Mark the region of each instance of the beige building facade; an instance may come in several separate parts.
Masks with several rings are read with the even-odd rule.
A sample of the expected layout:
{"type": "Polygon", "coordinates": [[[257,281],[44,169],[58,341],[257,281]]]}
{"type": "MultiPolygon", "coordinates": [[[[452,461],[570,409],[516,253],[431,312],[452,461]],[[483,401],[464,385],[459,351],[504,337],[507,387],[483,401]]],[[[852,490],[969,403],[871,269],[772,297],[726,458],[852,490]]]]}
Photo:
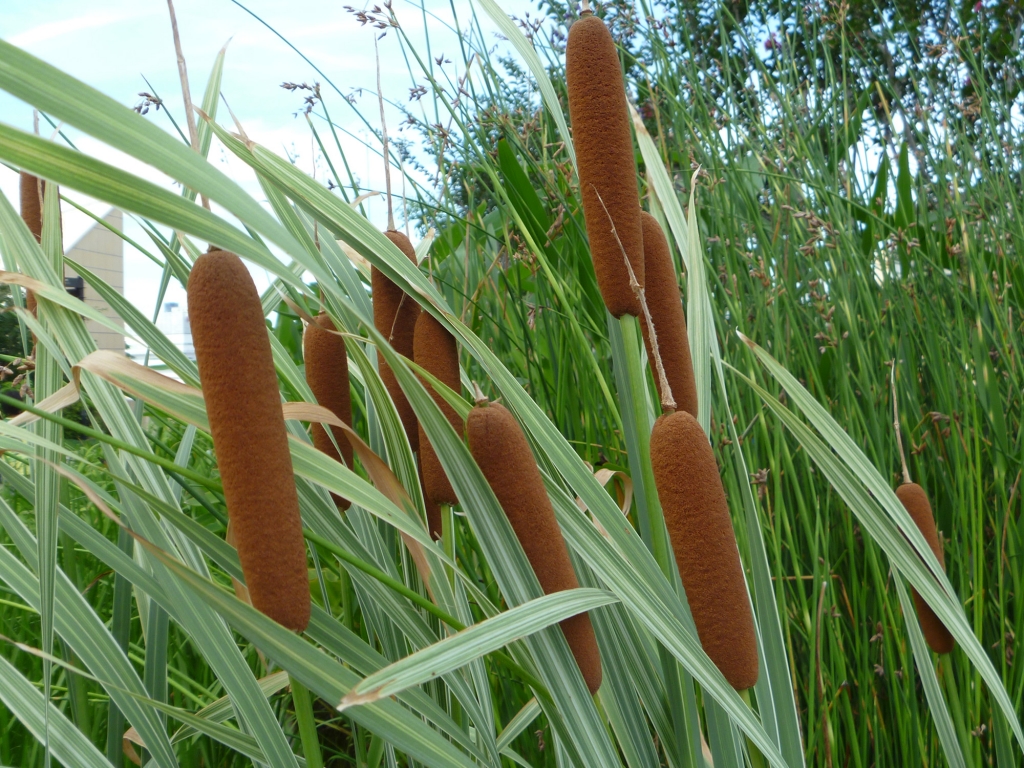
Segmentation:
{"type": "MultiPolygon", "coordinates": [[[[119,235],[99,223],[95,223],[66,253],[68,257],[104,281],[119,293],[124,295],[124,266],[123,241],[119,235]]],[[[85,302],[113,320],[123,328],[123,323],[116,313],[92,286],[77,275],[68,264],[65,269],[65,285],[69,291],[83,298],[85,302]]],[[[115,351],[121,355],[125,352],[125,335],[86,317],[85,323],[99,349],[115,351]]],[[[104,218],[104,222],[117,231],[123,231],[123,212],[113,208],[104,218]]]]}

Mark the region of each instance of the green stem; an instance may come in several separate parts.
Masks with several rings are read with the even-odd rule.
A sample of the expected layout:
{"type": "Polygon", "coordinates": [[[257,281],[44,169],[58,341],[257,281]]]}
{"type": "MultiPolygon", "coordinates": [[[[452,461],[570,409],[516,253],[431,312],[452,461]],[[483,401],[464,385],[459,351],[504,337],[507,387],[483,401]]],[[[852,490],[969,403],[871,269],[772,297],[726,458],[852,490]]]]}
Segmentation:
{"type": "MultiPolygon", "coordinates": [[[[745,737],[747,745],[747,755],[750,762],[751,768],[764,768],[765,762],[763,755],[750,739],[749,737],[745,737]]],[[[753,710],[750,697],[750,689],[739,692],[740,696],[751,710],[753,710]]]]}
{"type": "Polygon", "coordinates": [[[673,565],[660,503],[658,499],[650,458],[650,415],[646,393],[647,381],[641,362],[638,321],[633,316],[625,315],[617,321],[617,329],[610,319],[610,330],[613,336],[612,350],[620,401],[626,446],[638,504],[638,517],[642,537],[670,583],[675,581],[673,565]]]}
{"type": "Polygon", "coordinates": [[[383,757],[385,742],[383,738],[378,734],[372,734],[369,748],[367,756],[367,768],[378,768],[383,757]]]}
{"type": "Polygon", "coordinates": [[[975,740],[970,735],[965,725],[967,721],[962,705],[957,684],[950,661],[949,656],[940,656],[938,663],[941,670],[940,678],[945,684],[945,691],[950,707],[952,716],[961,745],[965,755],[971,755],[975,740]]]}
{"type": "Polygon", "coordinates": [[[310,693],[297,679],[289,675],[296,718],[307,768],[323,768],[324,763],[317,734],[310,693]]]}
{"type": "Polygon", "coordinates": [[[303,534],[307,540],[323,548],[340,559],[362,571],[405,597],[458,631],[464,629],[465,625],[418,593],[380,569],[358,558],[332,542],[305,528],[303,534]]]}
{"type": "MultiPolygon", "coordinates": [[[[622,416],[623,430],[635,492],[640,535],[671,585],[676,583],[675,565],[669,545],[662,511],[658,497],[650,459],[650,439],[651,417],[648,405],[647,380],[641,359],[639,325],[637,319],[627,314],[615,321],[609,314],[609,330],[612,343],[613,362],[622,416]]],[[[659,655],[669,700],[670,715],[678,733],[676,761],[681,767],[693,765],[687,739],[693,733],[682,697],[680,670],[677,660],[664,646],[659,646],[659,655]]]]}
{"type": "Polygon", "coordinates": [[[168,474],[174,481],[194,499],[213,517],[222,525],[226,528],[228,523],[227,517],[207,498],[203,492],[186,483],[183,478],[169,470],[168,474]]]}
{"type": "MultiPolygon", "coordinates": [[[[442,529],[442,543],[444,552],[451,561],[455,563],[455,545],[454,514],[451,505],[441,505],[442,529]]],[[[449,579],[454,589],[454,583],[456,575],[453,569],[449,571],[449,579]]]]}

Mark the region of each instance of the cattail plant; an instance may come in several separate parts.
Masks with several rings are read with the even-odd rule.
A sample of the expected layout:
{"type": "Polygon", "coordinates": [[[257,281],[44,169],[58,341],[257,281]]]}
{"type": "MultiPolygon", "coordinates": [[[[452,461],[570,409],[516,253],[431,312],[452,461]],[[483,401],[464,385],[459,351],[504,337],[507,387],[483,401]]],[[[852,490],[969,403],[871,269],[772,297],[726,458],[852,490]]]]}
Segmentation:
{"type": "MultiPolygon", "coordinates": [[[[375,326],[387,339],[396,352],[413,360],[413,340],[416,321],[421,311],[420,306],[403,292],[398,286],[376,267],[371,268],[374,322],[375,326]]],[[[418,451],[418,424],[414,411],[387,362],[378,357],[380,375],[395,405],[412,449],[418,451]]],[[[407,236],[393,229],[384,232],[385,236],[415,264],[416,260],[415,250],[407,236]]]]}
{"type": "Polygon", "coordinates": [[[45,188],[45,182],[37,177],[26,172],[22,171],[20,177],[21,217],[37,241],[41,242],[42,222],[42,199],[45,188]]]}
{"type": "MultiPolygon", "coordinates": [[[[423,495],[427,519],[427,525],[428,531],[434,540],[441,540],[443,533],[442,512],[440,504],[434,502],[425,491],[423,495]]],[[[421,488],[425,488],[424,470],[421,462],[419,470],[421,488]]]]}
{"type": "MultiPolygon", "coordinates": [[[[421,312],[415,326],[414,341],[414,361],[457,393],[461,389],[458,350],[456,339],[443,325],[428,312],[421,312]]],[[[419,444],[424,493],[435,504],[456,504],[458,500],[450,482],[421,424],[419,428],[419,444]]],[[[424,382],[427,389],[457,434],[463,434],[462,420],[448,402],[424,382]]]]}
{"type": "MultiPolygon", "coordinates": [[[[376,329],[386,337],[395,351],[409,359],[413,359],[413,340],[416,321],[421,311],[420,306],[374,265],[371,270],[374,322],[376,329]]],[[[386,128],[378,57],[377,68],[377,81],[382,131],[388,222],[384,235],[415,265],[417,261],[414,247],[406,235],[395,228],[392,197],[387,132],[386,128]]],[[[417,452],[419,433],[416,415],[389,365],[379,356],[379,374],[395,405],[412,450],[417,452]]]]}
{"type": "MultiPolygon", "coordinates": [[[[42,203],[45,186],[45,182],[34,175],[21,171],[20,176],[21,217],[35,238],[37,242],[41,242],[42,225],[42,203]]],[[[31,314],[35,315],[37,303],[33,290],[26,289],[26,307],[31,314]]]]}
{"type": "Polygon", "coordinates": [[[706,653],[736,690],[747,690],[757,682],[759,670],[758,654],[751,607],[725,493],[714,454],[706,435],[695,418],[685,410],[662,415],[653,426],[650,447],[652,469],[676,561],[700,641],[706,653]]]}
{"type": "Polygon", "coordinates": [[[645,281],[643,242],[636,165],[625,88],[616,47],[608,29],[602,20],[586,10],[569,30],[566,52],[566,75],[569,107],[585,221],[597,282],[608,311],[616,317],[641,314],[638,299],[632,288],[623,255],[624,250],[640,287],[645,281]]]}
{"type": "MultiPolygon", "coordinates": [[[[935,520],[927,495],[921,486],[908,480],[897,488],[895,493],[921,532],[941,566],[945,570],[944,554],[939,541],[935,520]]],[[[955,643],[953,636],[916,589],[912,589],[912,594],[922,631],[929,646],[935,653],[946,654],[953,650],[955,643]]]]}
{"type": "MultiPolygon", "coordinates": [[[[349,377],[347,355],[343,338],[337,334],[334,324],[326,313],[320,313],[313,323],[308,324],[303,335],[303,352],[306,380],[318,403],[332,412],[345,423],[351,425],[352,420],[349,377]]],[[[351,469],[353,465],[353,448],[341,428],[332,426],[329,434],[321,423],[314,422],[311,426],[311,436],[315,447],[335,460],[340,461],[351,469]]],[[[332,493],[332,498],[340,510],[349,508],[350,501],[332,493]]]]}
{"type": "Polygon", "coordinates": [[[228,512],[248,590],[255,608],[292,630],[304,631],[310,618],[310,599],[306,553],[287,435],[270,343],[259,294],[247,269],[237,255],[215,249],[197,258],[187,284],[188,308],[199,373],[228,512]]]}
{"type": "MultiPolygon", "coordinates": [[[[659,355],[669,389],[678,409],[697,417],[697,394],[688,339],[686,322],[669,244],[660,224],[650,213],[643,211],[641,215],[645,269],[644,299],[658,340],[658,350],[654,349],[646,313],[640,316],[641,327],[649,358],[654,366],[659,355]]],[[[667,393],[663,390],[660,375],[655,375],[655,381],[660,399],[664,401],[667,393]]]]}
{"type": "MultiPolygon", "coordinates": [[[[467,419],[466,428],[470,450],[506,515],[535,572],[545,594],[579,587],[569,555],[538,467],[525,436],[512,414],[502,405],[479,400],[467,419]]],[[[588,614],[582,613],[562,621],[560,625],[591,693],[595,693],[601,685],[602,669],[600,656],[593,628],[588,614]]]]}
{"type": "MultiPolygon", "coordinates": [[[[924,537],[943,570],[945,571],[944,553],[939,540],[935,519],[927,494],[921,486],[912,481],[906,461],[899,424],[898,407],[895,382],[896,360],[892,364],[891,383],[893,402],[894,427],[902,467],[903,483],[894,492],[924,537]]],[[[921,629],[930,648],[937,654],[949,654],[956,644],[953,636],[928,604],[912,586],[912,593],[921,629]]]]}

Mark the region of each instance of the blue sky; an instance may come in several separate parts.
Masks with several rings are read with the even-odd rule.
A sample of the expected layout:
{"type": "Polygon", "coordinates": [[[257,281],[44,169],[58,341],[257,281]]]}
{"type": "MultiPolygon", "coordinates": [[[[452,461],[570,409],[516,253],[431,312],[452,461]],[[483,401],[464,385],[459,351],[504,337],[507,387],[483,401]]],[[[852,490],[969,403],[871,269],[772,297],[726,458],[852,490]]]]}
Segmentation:
{"type": "MultiPolygon", "coordinates": [[[[0,36],[131,107],[140,102],[139,91],[156,91],[184,130],[184,114],[166,0],[0,0],[0,36]]],[[[175,0],[175,10],[194,100],[200,100],[216,54],[229,41],[222,91],[250,137],[276,152],[290,155],[301,168],[323,178],[323,160],[314,153],[304,118],[293,115],[301,106],[302,96],[280,89],[281,82],[309,82],[320,79],[310,66],[263,25],[231,0],[175,0]]],[[[360,24],[344,7],[372,8],[374,4],[348,0],[248,0],[243,4],[278,30],[328,75],[344,94],[364,87],[356,107],[369,115],[377,116],[373,32],[360,24]]],[[[472,19],[469,0],[425,0],[425,13],[419,1],[394,0],[394,12],[417,47],[425,49],[425,29],[435,57],[443,53],[456,63],[458,40],[452,28],[453,12],[463,27],[472,19]]],[[[362,145],[358,137],[373,142],[369,133],[340,96],[327,95],[333,118],[357,136],[342,140],[343,152],[364,186],[383,189],[383,171],[379,157],[362,145]]],[[[145,256],[125,246],[125,293],[148,315],[153,309],[161,273],[145,256]]],[[[385,95],[401,102],[421,79],[412,80],[394,32],[380,41],[382,85],[385,95]]],[[[168,183],[157,172],[71,129],[67,134],[88,153],[161,183],[168,183]]],[[[232,158],[215,142],[209,158],[258,198],[260,190],[246,167],[232,158]]],[[[0,121],[24,130],[32,130],[32,108],[0,91],[0,121]]],[[[65,243],[68,248],[90,226],[90,219],[65,207],[65,243]]],[[[0,189],[15,204],[18,196],[16,176],[0,166],[0,189]]],[[[534,7],[529,0],[500,0],[509,13],[521,15],[534,7]]],[[[169,131],[173,129],[163,113],[150,109],[147,118],[169,131]]],[[[126,217],[126,234],[142,241],[146,235],[126,217]]],[[[384,207],[379,204],[370,207],[370,218],[383,225],[384,207]]],[[[394,136],[398,111],[388,111],[389,131],[394,136]]],[[[174,287],[166,300],[184,300],[183,290],[174,287]]],[[[106,207],[79,198],[99,214],[106,207]]],[[[494,29],[489,19],[480,11],[483,29],[494,29]]],[[[265,275],[253,274],[260,286],[267,284],[265,275]]],[[[52,131],[44,122],[39,132],[48,137],[52,131]]],[[[453,77],[462,72],[452,63],[453,77]]]]}

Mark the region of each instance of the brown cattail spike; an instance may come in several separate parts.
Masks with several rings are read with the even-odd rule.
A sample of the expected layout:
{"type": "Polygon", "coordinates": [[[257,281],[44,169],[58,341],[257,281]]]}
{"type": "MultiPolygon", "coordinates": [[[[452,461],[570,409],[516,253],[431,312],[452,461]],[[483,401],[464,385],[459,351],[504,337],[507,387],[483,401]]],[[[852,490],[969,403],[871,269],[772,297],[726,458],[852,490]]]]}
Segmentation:
{"type": "MultiPolygon", "coordinates": [[[[306,379],[318,403],[333,412],[337,417],[350,426],[352,421],[348,364],[344,339],[336,333],[334,324],[324,312],[316,316],[316,322],[307,324],[303,337],[303,349],[306,379]]],[[[311,426],[312,441],[315,447],[337,461],[341,461],[351,469],[353,465],[353,449],[342,429],[338,427],[331,427],[331,434],[341,451],[341,455],[322,424],[314,422],[311,426]]],[[[349,507],[350,501],[332,493],[332,498],[339,509],[345,510],[349,507]]]]}
{"type": "Polygon", "coordinates": [[[37,242],[41,242],[42,222],[42,201],[45,185],[44,181],[22,170],[20,178],[21,215],[23,220],[35,238],[37,242]]]}
{"type": "Polygon", "coordinates": [[[759,672],[757,647],[751,608],[725,494],[712,448],[696,419],[685,411],[677,411],[657,419],[652,432],[650,449],[653,473],[677,564],[700,641],[706,653],[736,690],[744,690],[756,684],[759,672]]]}
{"type": "Polygon", "coordinates": [[[616,47],[609,31],[602,20],[588,13],[581,16],[570,28],[566,52],[566,74],[569,105],[585,221],[598,285],[609,312],[617,318],[625,314],[637,316],[641,313],[639,301],[631,288],[623,252],[627,255],[639,286],[645,285],[645,276],[637,172],[625,88],[616,47]]]}
{"type": "Polygon", "coordinates": [[[258,291],[242,261],[232,253],[215,250],[199,256],[193,267],[187,285],[188,308],[200,377],[216,456],[241,564],[254,607],[293,631],[304,631],[310,618],[310,597],[306,553],[289,448],[270,343],[258,291]]]}
{"type": "Polygon", "coordinates": [[[421,462],[419,473],[421,488],[424,488],[424,502],[427,518],[427,525],[428,531],[434,540],[441,540],[443,531],[442,516],[442,511],[440,505],[432,501],[430,497],[425,491],[424,470],[421,462]]]}
{"type": "MultiPolygon", "coordinates": [[[[437,320],[429,312],[421,312],[415,326],[414,341],[414,361],[456,392],[461,390],[458,349],[455,337],[437,320]]],[[[450,482],[421,424],[419,428],[419,447],[425,494],[436,504],[456,504],[458,500],[450,482]]],[[[457,434],[463,434],[463,422],[453,408],[425,382],[427,389],[457,434]]]]}
{"type": "MultiPolygon", "coordinates": [[[[479,404],[472,409],[466,423],[470,450],[507,516],[535,572],[545,594],[579,587],[566,547],[538,467],[525,436],[510,412],[499,403],[479,404]]],[[[595,635],[588,614],[582,613],[561,622],[561,627],[591,693],[595,693],[601,685],[602,667],[595,635]]]]}
{"type": "MultiPolygon", "coordinates": [[[[658,349],[669,387],[678,409],[697,417],[697,396],[684,312],[669,243],[658,221],[645,210],[642,215],[645,270],[645,299],[657,335],[658,349]]],[[[648,325],[645,317],[641,315],[641,329],[653,369],[654,350],[652,350],[648,325]]],[[[654,376],[660,399],[664,397],[659,376],[654,376]]]]}
{"type": "MultiPolygon", "coordinates": [[[[421,310],[418,304],[374,266],[371,270],[371,281],[373,300],[374,322],[376,329],[386,337],[395,351],[409,359],[413,359],[413,344],[415,324],[421,310]]],[[[413,451],[418,450],[418,426],[415,414],[388,364],[379,356],[379,373],[394,402],[413,451]]],[[[383,234],[408,257],[413,264],[417,264],[415,250],[408,238],[401,232],[390,230],[383,234]]]]}
{"type": "MultiPolygon", "coordinates": [[[[926,493],[920,485],[908,481],[896,489],[897,496],[921,532],[941,566],[945,571],[944,554],[939,542],[934,516],[926,493]]],[[[935,653],[944,654],[951,652],[955,644],[954,639],[949,631],[915,589],[912,593],[922,631],[929,646],[935,653]]]]}
{"type": "MultiPolygon", "coordinates": [[[[21,216],[37,242],[41,242],[42,222],[42,204],[45,185],[44,181],[33,175],[22,171],[20,177],[21,216]]],[[[26,307],[31,314],[35,315],[37,302],[34,292],[26,289],[26,307]]]]}

